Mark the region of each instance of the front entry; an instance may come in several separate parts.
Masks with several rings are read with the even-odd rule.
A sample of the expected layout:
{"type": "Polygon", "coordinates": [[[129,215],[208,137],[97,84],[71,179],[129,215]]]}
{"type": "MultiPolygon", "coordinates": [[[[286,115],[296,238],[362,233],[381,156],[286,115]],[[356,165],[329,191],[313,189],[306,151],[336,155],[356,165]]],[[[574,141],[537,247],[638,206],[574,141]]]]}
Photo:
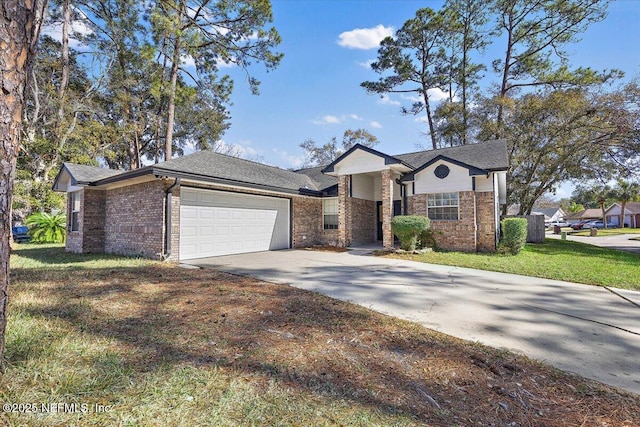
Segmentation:
{"type": "MultiPolygon", "coordinates": [[[[383,221],[382,223],[383,218],[382,209],[382,201],[376,201],[376,209],[377,215],[376,213],[377,227],[377,241],[383,241],[382,231],[383,221]]],[[[401,215],[401,200],[393,200],[393,216],[401,215]]]]}

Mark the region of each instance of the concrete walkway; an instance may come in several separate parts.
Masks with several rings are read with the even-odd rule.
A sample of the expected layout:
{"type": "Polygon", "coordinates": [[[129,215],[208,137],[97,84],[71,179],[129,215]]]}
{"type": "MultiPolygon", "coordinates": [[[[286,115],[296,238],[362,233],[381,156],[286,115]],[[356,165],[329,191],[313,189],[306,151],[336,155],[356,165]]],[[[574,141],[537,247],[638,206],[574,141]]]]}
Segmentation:
{"type": "Polygon", "coordinates": [[[287,284],[365,306],[386,314],[421,323],[428,327],[454,336],[525,354],[565,370],[640,394],[640,293],[628,291],[611,292],[603,288],[508,274],[368,256],[365,251],[338,253],[301,250],[285,250],[193,260],[190,264],[251,276],[271,282],[287,284]]]}
{"type": "MultiPolygon", "coordinates": [[[[640,240],[630,240],[633,238],[640,238],[640,234],[628,234],[604,236],[597,236],[593,237],[587,236],[576,236],[568,234],[567,236],[567,240],[580,242],[602,247],[640,254],[640,240]]],[[[551,238],[560,239],[562,235],[550,233],[546,233],[546,237],[551,238]]]]}

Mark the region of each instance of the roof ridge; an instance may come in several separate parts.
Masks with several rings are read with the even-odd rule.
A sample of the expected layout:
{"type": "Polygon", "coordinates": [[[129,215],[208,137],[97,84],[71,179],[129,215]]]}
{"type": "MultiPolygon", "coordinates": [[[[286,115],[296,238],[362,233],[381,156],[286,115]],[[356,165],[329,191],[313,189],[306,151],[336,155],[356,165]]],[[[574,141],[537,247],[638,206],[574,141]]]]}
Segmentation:
{"type": "Polygon", "coordinates": [[[252,160],[246,159],[240,157],[234,156],[227,154],[214,151],[210,149],[203,149],[205,150],[196,151],[192,153],[185,155],[173,158],[169,160],[155,165],[154,166],[162,168],[162,164],[165,163],[186,158],[192,156],[199,154],[205,153],[217,155],[226,157],[245,162],[250,163],[264,167],[268,167],[282,171],[291,172],[296,172],[289,169],[285,169],[280,167],[267,164],[252,160]]]}
{"type": "Polygon", "coordinates": [[[504,138],[499,138],[497,139],[493,139],[474,143],[468,144],[459,145],[451,147],[442,147],[435,149],[431,149],[421,150],[405,153],[399,153],[391,156],[403,156],[407,155],[414,154],[429,152],[429,153],[438,151],[464,147],[481,145],[494,142],[504,141],[504,138]]]}

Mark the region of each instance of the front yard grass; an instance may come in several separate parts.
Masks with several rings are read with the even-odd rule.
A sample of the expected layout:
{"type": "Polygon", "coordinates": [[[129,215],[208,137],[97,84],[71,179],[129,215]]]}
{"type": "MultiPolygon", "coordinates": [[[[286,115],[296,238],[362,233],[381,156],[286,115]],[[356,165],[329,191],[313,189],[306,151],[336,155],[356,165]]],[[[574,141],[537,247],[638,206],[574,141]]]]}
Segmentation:
{"type": "Polygon", "coordinates": [[[395,257],[428,263],[448,265],[508,273],[594,285],[615,287],[640,291],[640,255],[566,240],[547,239],[541,244],[528,244],[520,254],[512,256],[493,254],[450,252],[430,252],[418,255],[390,255],[395,257]]]}
{"type": "MultiPolygon", "coordinates": [[[[640,228],[615,228],[611,229],[598,229],[597,234],[599,236],[611,236],[627,234],[640,234],[640,228]]],[[[590,236],[590,230],[580,230],[574,231],[572,230],[567,233],[576,236],[590,236]]]]}
{"type": "Polygon", "coordinates": [[[218,426],[296,426],[523,425],[565,426],[640,425],[640,398],[598,383],[567,374],[520,356],[440,334],[409,322],[397,320],[357,306],[284,285],[277,285],[212,270],[189,270],[152,261],[101,255],[68,255],[61,247],[22,245],[13,252],[5,372],[0,380],[0,401],[10,410],[0,413],[0,425],[43,426],[218,426]]]}

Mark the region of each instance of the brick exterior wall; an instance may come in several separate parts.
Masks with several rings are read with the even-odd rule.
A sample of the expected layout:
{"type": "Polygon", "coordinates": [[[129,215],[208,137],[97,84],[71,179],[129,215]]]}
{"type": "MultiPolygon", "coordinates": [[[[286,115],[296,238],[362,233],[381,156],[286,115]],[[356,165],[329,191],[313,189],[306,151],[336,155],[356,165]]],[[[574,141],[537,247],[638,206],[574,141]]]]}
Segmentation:
{"type": "Polygon", "coordinates": [[[163,235],[165,183],[159,180],[123,187],[107,191],[106,202],[105,241],[104,250],[108,253],[131,255],[137,255],[149,258],[159,259],[164,249],[163,235]]]}
{"type": "Polygon", "coordinates": [[[83,214],[82,206],[84,198],[84,190],[81,190],[75,193],[80,197],[80,205],[81,207],[78,218],[79,229],[76,231],[71,231],[72,213],[72,193],[67,193],[67,204],[66,208],[67,222],[67,234],[66,238],[65,249],[67,252],[78,253],[82,253],[82,232],[83,228],[82,224],[83,214]]]}
{"type": "MultiPolygon", "coordinates": [[[[173,180],[157,180],[106,191],[87,188],[79,191],[81,208],[79,215],[79,231],[70,232],[71,205],[69,193],[67,199],[68,228],[66,250],[75,253],[102,252],[142,256],[157,259],[164,251],[164,206],[166,189],[173,184],[173,180]]],[[[348,175],[339,179],[338,192],[339,230],[322,230],[322,198],[292,196],[292,246],[296,248],[321,244],[346,246],[376,242],[376,201],[348,197],[348,175]]],[[[431,228],[442,233],[436,236],[439,245],[444,249],[470,251],[495,251],[495,233],[494,192],[459,192],[460,216],[459,221],[431,221],[431,228]]],[[[173,190],[171,209],[171,261],[179,261],[180,209],[180,187],[173,190]]],[[[407,197],[407,214],[426,215],[426,193],[407,197]]],[[[382,171],[383,184],[382,191],[383,200],[390,200],[390,173],[382,171]]],[[[390,219],[383,223],[383,237],[393,242],[390,227],[390,219]]],[[[246,189],[236,192],[269,196],[274,195],[257,190],[246,189]]],[[[206,185],[198,187],[229,191],[228,187],[213,185],[206,185]]],[[[387,209],[389,217],[393,206],[389,203],[387,209]]]]}
{"type": "MultiPolygon", "coordinates": [[[[321,243],[323,235],[322,222],[322,200],[318,198],[311,198],[297,197],[293,199],[293,214],[292,235],[293,245],[295,248],[312,246],[321,243]]],[[[331,232],[336,230],[327,230],[331,232]]]]}
{"type": "MultiPolygon", "coordinates": [[[[459,193],[459,221],[431,221],[431,229],[437,231],[436,238],[438,245],[444,249],[472,252],[480,251],[493,252],[496,248],[495,235],[496,231],[494,203],[495,199],[493,192],[479,192],[468,191],[459,193]]],[[[407,197],[408,214],[427,215],[426,193],[407,197]]]]}
{"type": "Polygon", "coordinates": [[[372,243],[376,241],[376,202],[368,200],[356,198],[347,198],[348,210],[347,224],[350,231],[351,238],[350,245],[356,245],[372,243]]]}
{"type": "Polygon", "coordinates": [[[80,210],[78,214],[78,231],[71,231],[72,206],[71,205],[71,192],[67,196],[67,230],[66,251],[76,253],[104,252],[105,201],[106,192],[102,190],[85,188],[77,192],[80,202],[80,210]]]}
{"type": "Polygon", "coordinates": [[[477,250],[483,252],[492,252],[496,250],[496,223],[494,203],[495,201],[495,197],[493,192],[476,192],[477,236],[477,250]]]}
{"type": "Polygon", "coordinates": [[[105,215],[106,193],[104,190],[97,190],[84,188],[84,201],[82,210],[84,214],[83,221],[83,253],[94,252],[103,252],[105,240],[105,215]]]}

